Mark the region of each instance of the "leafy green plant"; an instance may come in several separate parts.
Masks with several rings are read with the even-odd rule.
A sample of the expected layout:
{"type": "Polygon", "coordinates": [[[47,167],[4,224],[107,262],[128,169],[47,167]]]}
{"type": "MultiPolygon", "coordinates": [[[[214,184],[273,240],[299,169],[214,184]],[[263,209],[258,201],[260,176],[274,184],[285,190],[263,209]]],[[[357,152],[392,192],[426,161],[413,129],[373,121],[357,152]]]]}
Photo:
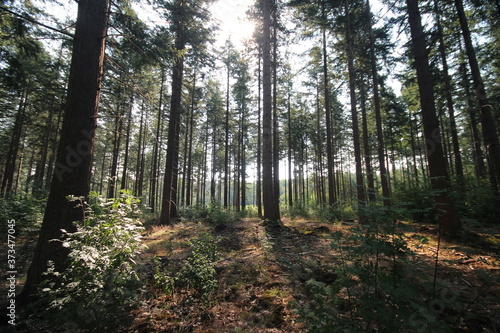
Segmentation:
{"type": "MultiPolygon", "coordinates": [[[[43,315],[56,325],[67,324],[69,320],[80,329],[89,330],[99,329],[104,331],[116,328],[128,306],[137,298],[137,289],[141,286],[137,273],[136,259],[144,247],[141,242],[142,223],[135,218],[138,201],[127,192],[123,192],[119,199],[107,200],[95,195],[89,199],[90,205],[86,206],[85,222],[77,224],[77,231],[73,233],[65,232],[66,238],[62,245],[69,249],[69,265],[63,272],[57,272],[51,266],[46,273],[47,279],[39,292],[40,300],[38,308],[45,308],[43,315]]],[[[83,202],[83,198],[70,198],[74,200],[79,200],[83,202]]]]}
{"type": "Polygon", "coordinates": [[[209,302],[211,293],[218,288],[218,284],[217,273],[215,267],[221,256],[218,250],[217,241],[209,233],[203,233],[189,242],[192,248],[192,254],[187,258],[186,263],[179,272],[176,278],[176,283],[181,286],[185,286],[189,288],[194,288],[199,294],[205,303],[209,302]]]}
{"type": "MultiPolygon", "coordinates": [[[[0,198],[0,221],[12,220],[16,220],[16,232],[33,231],[38,231],[42,217],[43,208],[45,204],[45,200],[38,199],[37,197],[28,194],[14,195],[3,198],[0,198]]],[[[5,233],[7,228],[6,224],[2,223],[0,227],[0,231],[5,233]]]]}
{"type": "Polygon", "coordinates": [[[235,216],[230,212],[224,209],[221,205],[216,202],[211,202],[208,208],[208,217],[205,221],[215,226],[225,226],[230,223],[236,221],[235,216]]]}

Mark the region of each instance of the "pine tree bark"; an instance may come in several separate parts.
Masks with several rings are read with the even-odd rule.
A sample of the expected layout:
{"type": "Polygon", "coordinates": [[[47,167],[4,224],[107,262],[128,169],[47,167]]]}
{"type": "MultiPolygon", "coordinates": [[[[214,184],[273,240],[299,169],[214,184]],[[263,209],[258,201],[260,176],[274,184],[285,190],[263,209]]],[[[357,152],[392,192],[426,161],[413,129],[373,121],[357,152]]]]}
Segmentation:
{"type": "Polygon", "coordinates": [[[161,79],[159,97],[158,108],[155,137],[153,152],[153,156],[151,172],[149,204],[151,208],[151,212],[155,213],[156,211],[157,191],[158,187],[158,169],[159,151],[161,144],[160,138],[163,121],[163,105],[164,89],[166,76],[164,67],[161,71],[161,79]]]}
{"type": "Polygon", "coordinates": [[[277,72],[278,62],[278,38],[277,34],[278,32],[277,25],[278,27],[277,13],[278,9],[276,0],[272,0],[271,5],[271,11],[273,32],[272,35],[273,55],[271,64],[272,68],[273,93],[272,94],[272,114],[273,127],[272,132],[273,138],[272,142],[273,152],[273,187],[274,185],[273,193],[274,207],[279,213],[280,197],[280,179],[279,181],[280,174],[279,169],[280,155],[279,128],[278,124],[279,122],[278,118],[277,95],[278,76],[277,72]]]}
{"type": "Polygon", "coordinates": [[[166,164],[162,203],[162,208],[160,218],[160,225],[167,225],[171,224],[171,216],[174,209],[176,193],[174,186],[176,182],[178,159],[178,150],[179,134],[181,115],[181,106],[184,64],[184,51],[186,43],[185,29],[184,25],[185,15],[183,6],[185,0],[177,0],[175,5],[177,8],[174,16],[175,34],[175,51],[176,51],[172,75],[172,93],[170,107],[170,115],[168,131],[166,164]]]}
{"type": "Polygon", "coordinates": [[[3,176],[2,183],[2,188],[1,190],[4,197],[12,191],[13,187],[14,180],[14,176],[16,169],[16,162],[22,134],[28,99],[28,94],[27,89],[23,89],[21,93],[18,111],[16,115],[10,144],[6,159],[6,163],[3,176]]]}
{"type": "Polygon", "coordinates": [[[324,105],[325,109],[326,143],[327,166],[328,188],[328,202],[329,206],[333,206],[336,200],[335,189],[333,147],[332,123],[331,120],[330,95],[330,91],[328,69],[327,49],[326,32],[326,15],[324,5],[322,1],[322,15],[323,19],[322,34],[322,47],[323,63],[324,105]]]}
{"type": "Polygon", "coordinates": [[[357,199],[359,220],[362,224],[366,222],[364,214],[362,213],[362,209],[365,205],[366,201],[366,196],[363,177],[362,168],[361,148],[359,127],[357,111],[357,103],[355,79],[354,57],[351,22],[350,15],[349,4],[345,3],[346,19],[346,49],[348,64],[349,83],[351,116],[352,120],[353,139],[355,164],[357,199]]]}
{"type": "Polygon", "coordinates": [[[431,73],[429,65],[424,33],[421,21],[420,12],[418,6],[418,0],[407,0],[407,7],[411,36],[419,89],[425,140],[427,145],[427,152],[428,164],[432,188],[437,192],[435,199],[438,211],[438,220],[441,230],[445,233],[456,233],[460,229],[461,225],[455,204],[451,197],[452,190],[446,166],[446,160],[444,156],[442,147],[438,117],[437,117],[431,73]]]}
{"type": "Polygon", "coordinates": [[[490,181],[493,193],[499,195],[498,185],[500,182],[500,144],[497,130],[495,124],[495,120],[492,114],[492,106],[489,102],[485,89],[475,51],[472,43],[472,39],[464,9],[462,0],[455,0],[455,4],[464,40],[467,56],[469,63],[474,84],[474,89],[475,95],[479,103],[479,112],[484,144],[485,145],[489,171],[490,171],[490,181]]]}
{"type": "Polygon", "coordinates": [[[112,161],[108,189],[107,198],[114,198],[116,194],[117,171],[119,154],[120,152],[121,139],[122,135],[124,113],[123,109],[123,105],[121,102],[121,88],[118,93],[119,103],[115,122],[113,144],[113,150],[112,161]]]}
{"type": "Polygon", "coordinates": [[[132,92],[130,98],[130,99],[128,107],[129,107],[129,111],[127,117],[126,138],[125,143],[123,168],[122,173],[120,189],[122,190],[126,190],[127,188],[128,162],[129,158],[130,136],[131,132],[132,112],[133,107],[134,103],[134,97],[132,92]]]}
{"type": "Polygon", "coordinates": [[[391,204],[390,198],[389,173],[388,175],[387,165],[385,161],[385,151],[381,112],[379,89],[378,75],[375,52],[375,46],[372,25],[372,18],[370,6],[370,0],[367,0],[367,11],[369,22],[367,26],[370,44],[370,60],[372,83],[376,127],[377,143],[377,151],[383,200],[384,206],[387,207],[391,204]]]}
{"type": "Polygon", "coordinates": [[[436,14],[436,23],[438,31],[439,45],[439,51],[443,68],[444,79],[446,99],[450,126],[451,137],[452,141],[455,172],[459,186],[463,185],[464,178],[463,165],[461,155],[457,128],[455,116],[454,104],[452,94],[451,79],[449,73],[449,68],[447,60],[447,57],[441,21],[439,5],[437,0],[434,0],[434,10],[436,14]]]}
{"type": "Polygon", "coordinates": [[[258,213],[258,217],[261,218],[263,217],[262,208],[262,179],[261,181],[262,173],[262,152],[261,154],[262,146],[262,138],[261,131],[262,127],[261,120],[262,116],[261,103],[261,86],[262,88],[261,79],[261,51],[262,53],[260,42],[258,48],[258,66],[257,70],[258,74],[258,109],[257,138],[257,173],[256,196],[256,202],[258,213]]]}
{"type": "Polygon", "coordinates": [[[367,177],[368,195],[368,199],[370,202],[374,202],[376,198],[375,193],[374,177],[372,168],[371,163],[371,150],[369,142],[368,123],[366,107],[366,95],[365,84],[362,78],[360,84],[361,85],[360,94],[361,101],[360,102],[361,106],[362,126],[363,150],[364,159],[365,163],[365,168],[367,177]]]}
{"type": "Polygon", "coordinates": [[[79,0],[78,5],[78,13],[73,44],[73,52],[70,71],[67,102],[53,178],[38,241],[23,290],[19,298],[21,302],[28,302],[34,299],[37,287],[44,278],[43,274],[46,270],[49,261],[53,262],[56,271],[61,272],[65,267],[68,253],[67,249],[62,247],[62,243],[50,240],[62,238],[62,228],[70,232],[75,230],[74,221],[82,221],[84,217],[84,209],[79,202],[69,202],[66,196],[86,197],[89,193],[96,124],[103,67],[105,40],[108,15],[108,0],[79,0]]]}
{"type": "Polygon", "coordinates": [[[274,193],[273,166],[272,113],[271,78],[271,45],[270,32],[271,10],[271,0],[263,0],[263,44],[262,48],[263,66],[263,111],[262,156],[262,168],[263,174],[262,178],[263,184],[263,197],[264,211],[263,218],[272,221],[280,221],[279,206],[276,205],[278,193],[274,193]]]}

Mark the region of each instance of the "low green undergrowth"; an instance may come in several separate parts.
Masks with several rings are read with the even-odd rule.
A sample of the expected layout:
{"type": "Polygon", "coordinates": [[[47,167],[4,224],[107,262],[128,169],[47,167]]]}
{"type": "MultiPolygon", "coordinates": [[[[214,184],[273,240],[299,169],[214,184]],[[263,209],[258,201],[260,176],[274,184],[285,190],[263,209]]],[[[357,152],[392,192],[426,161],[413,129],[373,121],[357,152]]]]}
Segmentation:
{"type": "Polygon", "coordinates": [[[110,331],[120,326],[127,310],[137,298],[141,285],[137,272],[137,257],[144,247],[141,241],[142,224],[136,217],[138,213],[137,207],[138,201],[127,192],[123,192],[119,199],[110,200],[94,195],[85,204],[82,198],[71,198],[82,203],[86,208],[86,216],[84,221],[77,224],[77,231],[73,233],[65,232],[66,236],[63,246],[69,249],[69,265],[63,272],[57,272],[52,265],[45,274],[47,278],[40,288],[38,301],[33,308],[34,312],[27,321],[34,328],[46,324],[52,327],[63,327],[67,330],[99,331],[110,331]]]}
{"type": "MultiPolygon", "coordinates": [[[[308,301],[296,306],[298,314],[310,332],[365,332],[369,331],[386,332],[452,332],[453,316],[461,311],[463,306],[450,288],[436,282],[432,265],[425,264],[409,249],[407,241],[404,236],[404,225],[396,223],[396,216],[400,211],[386,209],[382,207],[374,207],[364,211],[370,224],[354,226],[346,233],[339,231],[333,234],[331,246],[334,250],[334,260],[337,264],[335,272],[337,278],[332,284],[313,280],[306,281],[306,291],[310,297],[308,301]]],[[[421,237],[420,242],[425,243],[427,238],[421,237]]]]}

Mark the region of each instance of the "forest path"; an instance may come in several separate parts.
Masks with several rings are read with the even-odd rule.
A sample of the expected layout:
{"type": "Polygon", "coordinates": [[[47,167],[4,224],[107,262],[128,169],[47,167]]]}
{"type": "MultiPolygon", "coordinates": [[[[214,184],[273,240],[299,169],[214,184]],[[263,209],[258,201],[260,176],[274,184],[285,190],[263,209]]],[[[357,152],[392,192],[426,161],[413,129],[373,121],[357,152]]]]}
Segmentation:
{"type": "Polygon", "coordinates": [[[297,323],[292,301],[299,302],[307,297],[304,294],[304,282],[310,279],[327,282],[333,282],[335,276],[331,267],[331,252],[329,236],[335,227],[331,224],[302,221],[283,220],[285,228],[278,230],[266,228],[259,218],[244,218],[234,222],[213,227],[204,223],[185,222],[168,227],[152,227],[144,238],[146,244],[149,248],[143,256],[144,261],[150,264],[145,270],[146,276],[154,275],[153,260],[157,258],[165,269],[175,273],[181,269],[190,253],[188,243],[189,239],[208,232],[216,239],[222,258],[216,265],[218,280],[218,288],[212,296],[213,300],[209,307],[191,298],[190,291],[185,290],[167,295],[154,287],[148,290],[147,300],[139,310],[134,312],[133,332],[155,331],[176,332],[191,331],[200,332],[303,332],[302,324],[297,323]]]}

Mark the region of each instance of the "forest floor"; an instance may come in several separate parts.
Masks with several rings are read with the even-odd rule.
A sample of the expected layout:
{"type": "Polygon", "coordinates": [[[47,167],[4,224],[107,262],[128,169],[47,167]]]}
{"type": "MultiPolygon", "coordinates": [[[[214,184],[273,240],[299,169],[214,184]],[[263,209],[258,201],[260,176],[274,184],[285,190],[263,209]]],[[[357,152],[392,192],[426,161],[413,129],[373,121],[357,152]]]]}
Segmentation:
{"type": "MultiPolygon", "coordinates": [[[[354,262],[355,257],[349,257],[349,251],[367,245],[360,242],[364,238],[350,238],[356,231],[363,230],[356,222],[322,223],[299,219],[283,219],[283,228],[274,227],[254,218],[245,218],[215,226],[211,221],[193,222],[183,220],[171,226],[146,225],[143,241],[147,247],[140,256],[139,276],[143,283],[138,302],[134,305],[119,331],[130,332],[232,332],[305,332],[312,321],[321,319],[328,320],[328,311],[318,310],[318,306],[333,306],[337,317],[356,322],[355,328],[343,331],[348,332],[367,331],[368,326],[373,332],[374,319],[367,319],[359,310],[361,301],[348,299],[354,295],[373,297],[362,284],[366,277],[356,276],[360,269],[347,273],[352,283],[351,294],[343,288],[336,289],[334,298],[320,298],[316,295],[329,289],[313,290],[309,281],[319,281],[324,286],[334,286],[341,278],[342,268],[354,262]],[[213,243],[220,255],[213,265],[212,275],[201,266],[194,269],[194,273],[204,275],[203,283],[211,284],[215,289],[204,294],[201,290],[204,286],[179,285],[174,282],[193,254],[191,241],[202,235],[211,235],[207,239],[213,243]],[[342,247],[332,246],[341,239],[342,247]],[[321,299],[326,300],[326,304],[318,305],[321,299]],[[302,320],[311,314],[308,323],[302,320]]],[[[442,239],[439,245],[436,225],[398,222],[397,226],[401,240],[407,247],[405,251],[412,254],[401,265],[415,264],[416,270],[407,269],[407,275],[401,278],[400,284],[422,281],[433,282],[438,244],[436,302],[427,293],[422,293],[420,300],[424,307],[434,307],[435,318],[419,316],[414,326],[405,324],[405,332],[428,332],[425,321],[445,320],[454,332],[500,332],[500,225],[468,229],[467,234],[458,239],[442,239]]],[[[400,321],[412,320],[412,313],[404,313],[393,300],[394,294],[380,292],[377,297],[388,312],[392,311],[400,321]]],[[[19,272],[26,271],[29,261],[24,261],[34,249],[35,237],[19,241],[19,272]]],[[[380,266],[390,266],[396,258],[380,254],[380,266]]],[[[357,261],[366,266],[375,259],[368,256],[357,261]]],[[[374,316],[383,315],[386,310],[373,307],[374,316]]],[[[7,279],[0,285],[2,295],[6,295],[7,279]]],[[[322,332],[336,332],[332,327],[322,332]]]]}
{"type": "MultiPolygon", "coordinates": [[[[306,282],[312,279],[331,286],[338,279],[339,266],[345,264],[332,242],[341,233],[345,235],[350,233],[351,228],[359,228],[358,223],[348,222],[334,224],[314,222],[298,219],[283,219],[284,228],[273,228],[254,218],[245,218],[232,223],[214,227],[206,223],[183,222],[170,226],[153,226],[148,228],[144,241],[148,248],[142,255],[144,265],[141,275],[148,280],[140,305],[131,313],[133,322],[126,330],[134,332],[304,332],[306,327],[297,314],[297,309],[317,306],[306,282]],[[190,239],[204,233],[211,234],[222,256],[215,264],[217,288],[204,301],[193,288],[175,288],[167,290],[155,281],[155,274],[166,272],[173,275],[183,268],[190,253],[190,239]]],[[[436,252],[439,245],[437,272],[438,288],[436,294],[441,296],[441,302],[425,301],[436,308],[435,315],[452,321],[453,332],[500,332],[500,227],[468,231],[468,236],[457,241],[444,239],[438,244],[437,225],[400,223],[405,231],[400,233],[412,253],[412,260],[427,268],[415,273],[433,276],[436,260],[436,252]]],[[[361,245],[349,239],[342,245],[354,247],[361,245]]],[[[422,331],[422,322],[416,321],[414,332],[422,331]]],[[[346,306],[346,313],[340,316],[348,316],[349,310],[346,306]]]]}

